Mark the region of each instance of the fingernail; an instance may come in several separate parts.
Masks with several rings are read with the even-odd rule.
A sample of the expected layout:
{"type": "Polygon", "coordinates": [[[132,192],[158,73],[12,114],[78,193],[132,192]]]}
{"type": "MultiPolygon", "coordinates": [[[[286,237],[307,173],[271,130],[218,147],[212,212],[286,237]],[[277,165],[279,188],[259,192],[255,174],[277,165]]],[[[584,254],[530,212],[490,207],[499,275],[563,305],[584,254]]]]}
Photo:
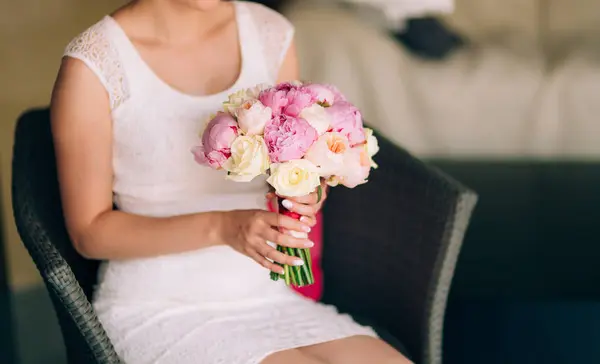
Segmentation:
{"type": "Polygon", "coordinates": [[[302,266],[304,263],[304,261],[302,260],[294,260],[293,265],[296,266],[302,266]]]}
{"type": "Polygon", "coordinates": [[[310,241],[307,242],[303,245],[308,248],[310,248],[314,246],[314,242],[310,241]]]}
{"type": "Polygon", "coordinates": [[[310,233],[311,229],[309,226],[303,226],[303,230],[307,233],[310,233]]]}
{"type": "Polygon", "coordinates": [[[308,222],[308,218],[306,216],[302,216],[300,219],[300,221],[306,223],[308,222]]]}
{"type": "Polygon", "coordinates": [[[291,209],[293,206],[292,202],[288,200],[283,200],[282,202],[282,206],[288,209],[291,209]]]}

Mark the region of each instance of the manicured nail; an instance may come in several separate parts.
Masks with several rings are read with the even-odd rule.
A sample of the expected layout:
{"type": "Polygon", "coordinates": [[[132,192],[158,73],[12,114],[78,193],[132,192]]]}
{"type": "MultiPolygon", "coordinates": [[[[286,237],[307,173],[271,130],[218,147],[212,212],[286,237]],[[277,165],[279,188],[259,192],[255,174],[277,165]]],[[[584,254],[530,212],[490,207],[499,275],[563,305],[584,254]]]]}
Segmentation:
{"type": "Polygon", "coordinates": [[[305,216],[302,216],[300,219],[301,222],[307,223],[309,219],[305,216]]]}
{"type": "Polygon", "coordinates": [[[304,261],[302,260],[294,260],[293,265],[296,266],[302,266],[304,263],[304,261]]]}
{"type": "Polygon", "coordinates": [[[307,242],[303,245],[308,248],[310,248],[314,246],[314,242],[310,241],[307,242]]]}
{"type": "Polygon", "coordinates": [[[293,203],[291,201],[287,200],[283,200],[282,202],[282,206],[288,209],[291,209],[293,207],[293,203]]]}
{"type": "Polygon", "coordinates": [[[309,226],[303,226],[303,230],[307,233],[310,233],[311,229],[309,226]]]}

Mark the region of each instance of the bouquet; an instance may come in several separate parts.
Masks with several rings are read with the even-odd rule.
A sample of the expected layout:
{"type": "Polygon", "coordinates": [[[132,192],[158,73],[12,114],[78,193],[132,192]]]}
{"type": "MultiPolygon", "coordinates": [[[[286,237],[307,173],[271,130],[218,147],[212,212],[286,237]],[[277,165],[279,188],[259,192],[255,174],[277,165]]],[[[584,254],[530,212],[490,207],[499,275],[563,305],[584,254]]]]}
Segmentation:
{"type": "MultiPolygon", "coordinates": [[[[343,185],[351,189],[366,182],[371,168],[378,168],[372,158],[378,151],[378,145],[371,129],[364,128],[360,111],[345,98],[334,86],[321,84],[293,82],[273,86],[261,85],[233,93],[223,104],[223,109],[210,118],[201,136],[201,144],[192,150],[197,162],[215,169],[227,171],[225,179],[241,182],[248,182],[260,175],[269,175],[267,181],[274,189],[279,201],[279,212],[297,219],[302,217],[281,205],[283,198],[304,196],[316,191],[321,196],[321,179],[325,180],[329,186],[343,185]]],[[[283,279],[286,284],[300,287],[314,283],[309,249],[292,248],[277,246],[278,251],[303,259],[303,266],[283,266],[285,274],[271,273],[271,279],[276,280],[283,279]]]]}

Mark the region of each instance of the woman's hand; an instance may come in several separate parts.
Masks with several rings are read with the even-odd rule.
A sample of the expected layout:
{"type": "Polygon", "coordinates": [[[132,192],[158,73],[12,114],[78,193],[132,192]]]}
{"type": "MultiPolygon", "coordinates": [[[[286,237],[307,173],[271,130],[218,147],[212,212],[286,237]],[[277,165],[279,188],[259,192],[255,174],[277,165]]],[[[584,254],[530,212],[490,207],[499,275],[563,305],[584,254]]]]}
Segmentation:
{"type": "Polygon", "coordinates": [[[286,247],[299,248],[310,248],[315,244],[307,239],[297,238],[279,231],[280,227],[285,231],[295,231],[306,234],[310,231],[310,227],[307,223],[276,213],[259,210],[238,210],[223,213],[219,230],[223,240],[234,249],[250,257],[269,270],[281,274],[285,273],[283,268],[269,260],[286,265],[296,266],[304,264],[301,259],[292,257],[278,251],[267,243],[267,241],[286,247]]]}
{"type": "MultiPolygon", "coordinates": [[[[316,224],[316,214],[320,211],[327,196],[327,191],[328,187],[324,180],[321,181],[321,195],[319,199],[318,187],[312,194],[300,197],[280,197],[285,198],[282,202],[282,205],[287,209],[302,215],[301,221],[312,227],[316,224]]],[[[267,197],[269,199],[277,197],[276,193],[270,192],[267,197]]]]}

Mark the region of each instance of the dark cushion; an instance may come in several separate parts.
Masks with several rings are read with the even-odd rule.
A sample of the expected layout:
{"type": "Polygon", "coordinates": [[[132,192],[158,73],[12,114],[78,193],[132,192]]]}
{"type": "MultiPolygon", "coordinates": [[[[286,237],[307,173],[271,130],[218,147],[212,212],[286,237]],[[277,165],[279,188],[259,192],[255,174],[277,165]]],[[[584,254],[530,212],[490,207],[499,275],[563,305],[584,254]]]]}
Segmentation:
{"type": "Polygon", "coordinates": [[[427,59],[442,60],[464,44],[464,40],[456,33],[451,30],[436,18],[427,17],[423,18],[409,19],[404,30],[394,34],[395,38],[401,42],[405,47],[416,55],[427,59]]]}

